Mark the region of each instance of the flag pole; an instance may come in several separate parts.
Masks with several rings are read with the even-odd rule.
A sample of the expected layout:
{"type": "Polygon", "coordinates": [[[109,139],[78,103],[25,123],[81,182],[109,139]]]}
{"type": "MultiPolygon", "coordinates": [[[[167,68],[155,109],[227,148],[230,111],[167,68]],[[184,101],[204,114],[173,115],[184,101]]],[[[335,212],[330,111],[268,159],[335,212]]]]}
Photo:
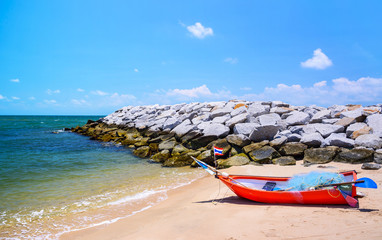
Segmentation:
{"type": "MultiPolygon", "coordinates": [[[[216,152],[215,154],[215,145],[213,145],[213,149],[214,161],[215,168],[217,169],[216,152]]],[[[216,171],[215,174],[215,178],[218,178],[218,171],[216,171]]]]}

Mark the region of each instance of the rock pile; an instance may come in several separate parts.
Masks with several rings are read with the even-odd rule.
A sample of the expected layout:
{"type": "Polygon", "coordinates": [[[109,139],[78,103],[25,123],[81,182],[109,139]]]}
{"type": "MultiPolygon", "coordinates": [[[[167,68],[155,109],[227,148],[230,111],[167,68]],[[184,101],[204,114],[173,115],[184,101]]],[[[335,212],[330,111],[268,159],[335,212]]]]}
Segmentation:
{"type": "Polygon", "coordinates": [[[124,107],[105,117],[95,122],[89,120],[85,126],[73,128],[72,131],[103,141],[112,141],[133,148],[133,153],[141,158],[149,157],[152,161],[161,163],[168,167],[192,165],[192,156],[213,165],[213,154],[211,148],[215,146],[223,148],[223,157],[218,160],[218,167],[226,167],[251,163],[288,165],[296,164],[296,160],[302,160],[306,163],[327,163],[333,161],[355,163],[372,162],[381,163],[382,133],[382,104],[365,107],[358,105],[335,105],[328,108],[313,106],[292,106],[286,103],[278,101],[266,102],[255,102],[231,100],[227,102],[194,103],[173,105],[133,106],[124,107]]]}

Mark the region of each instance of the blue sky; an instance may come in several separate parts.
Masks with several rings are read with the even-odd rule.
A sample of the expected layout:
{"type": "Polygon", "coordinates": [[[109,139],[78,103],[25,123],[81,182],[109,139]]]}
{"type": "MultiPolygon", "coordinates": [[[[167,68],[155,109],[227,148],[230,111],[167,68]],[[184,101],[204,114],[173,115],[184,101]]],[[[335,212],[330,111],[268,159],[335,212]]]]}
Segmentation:
{"type": "Polygon", "coordinates": [[[0,8],[0,114],[108,114],[124,106],[131,105],[174,104],[184,102],[198,102],[240,99],[255,101],[279,100],[295,105],[313,105],[326,106],[357,103],[367,105],[382,103],[382,1],[212,1],[83,1],[79,0],[53,1],[13,1],[1,0],[0,8]]]}

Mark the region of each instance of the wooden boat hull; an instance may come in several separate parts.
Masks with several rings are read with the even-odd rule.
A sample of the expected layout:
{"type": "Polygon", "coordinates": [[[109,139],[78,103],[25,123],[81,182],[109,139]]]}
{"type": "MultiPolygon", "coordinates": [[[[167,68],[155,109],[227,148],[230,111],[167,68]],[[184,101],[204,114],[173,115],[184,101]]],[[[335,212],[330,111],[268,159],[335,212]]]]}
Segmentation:
{"type": "MultiPolygon", "coordinates": [[[[232,190],[237,196],[258,202],[281,204],[347,204],[347,202],[338,189],[333,187],[324,189],[308,191],[267,191],[260,189],[256,189],[244,186],[240,182],[273,182],[281,184],[285,184],[289,178],[285,177],[273,177],[251,176],[231,175],[227,177],[220,175],[217,177],[232,190]]],[[[347,181],[357,181],[357,175],[355,171],[349,171],[347,172],[342,172],[347,181]]],[[[352,197],[356,196],[356,188],[353,184],[351,191],[351,195],[352,197]]]]}

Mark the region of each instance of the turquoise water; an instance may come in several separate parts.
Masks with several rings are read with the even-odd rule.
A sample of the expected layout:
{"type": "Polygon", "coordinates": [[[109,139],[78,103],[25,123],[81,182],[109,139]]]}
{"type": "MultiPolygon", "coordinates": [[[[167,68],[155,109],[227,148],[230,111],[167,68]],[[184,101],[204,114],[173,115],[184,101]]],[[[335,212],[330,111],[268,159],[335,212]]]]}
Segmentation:
{"type": "Polygon", "coordinates": [[[204,173],[187,168],[162,168],[158,165],[132,155],[130,150],[118,145],[90,140],[86,137],[74,133],[62,131],[64,127],[72,127],[85,124],[88,119],[97,120],[102,116],[0,116],[0,238],[31,239],[57,238],[64,232],[75,230],[115,221],[141,211],[166,198],[167,190],[186,184],[204,173]]]}

